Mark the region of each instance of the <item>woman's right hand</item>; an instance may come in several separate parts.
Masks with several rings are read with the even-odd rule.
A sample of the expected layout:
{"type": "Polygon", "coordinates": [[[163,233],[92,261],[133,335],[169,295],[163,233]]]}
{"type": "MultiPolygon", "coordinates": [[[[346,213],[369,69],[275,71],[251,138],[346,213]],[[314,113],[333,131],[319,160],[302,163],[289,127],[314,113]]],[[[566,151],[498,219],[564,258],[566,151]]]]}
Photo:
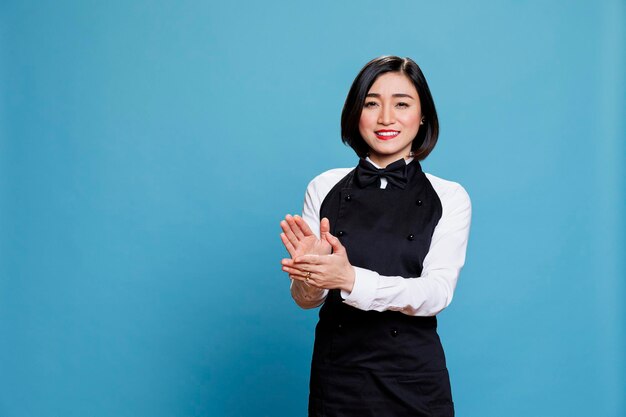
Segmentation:
{"type": "Polygon", "coordinates": [[[281,240],[292,258],[299,256],[308,254],[321,255],[327,255],[331,253],[331,246],[326,238],[326,234],[330,232],[330,226],[327,218],[323,218],[320,223],[320,239],[312,232],[307,223],[298,215],[293,216],[287,215],[280,223],[283,233],[281,233],[281,240]]]}

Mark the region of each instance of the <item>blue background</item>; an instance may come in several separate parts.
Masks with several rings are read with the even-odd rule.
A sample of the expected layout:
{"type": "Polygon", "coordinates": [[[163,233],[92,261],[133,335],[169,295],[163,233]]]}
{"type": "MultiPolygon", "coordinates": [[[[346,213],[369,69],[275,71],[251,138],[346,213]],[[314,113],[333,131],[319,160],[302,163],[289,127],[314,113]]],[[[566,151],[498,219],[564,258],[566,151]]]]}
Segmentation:
{"type": "Polygon", "coordinates": [[[474,213],[468,259],[451,306],[440,315],[440,332],[446,349],[458,416],[625,416],[626,340],[624,240],[625,186],[625,7],[622,1],[439,1],[191,2],[4,1],[0,11],[0,416],[305,416],[308,391],[308,371],[317,311],[300,311],[289,297],[287,278],[279,271],[281,248],[278,223],[285,214],[299,212],[307,181],[328,168],[354,166],[357,158],[339,140],[339,118],[345,95],[358,70],[371,58],[384,54],[411,56],[422,66],[435,98],[442,128],[439,145],[423,165],[428,172],[463,183],[472,197],[474,213]]]}

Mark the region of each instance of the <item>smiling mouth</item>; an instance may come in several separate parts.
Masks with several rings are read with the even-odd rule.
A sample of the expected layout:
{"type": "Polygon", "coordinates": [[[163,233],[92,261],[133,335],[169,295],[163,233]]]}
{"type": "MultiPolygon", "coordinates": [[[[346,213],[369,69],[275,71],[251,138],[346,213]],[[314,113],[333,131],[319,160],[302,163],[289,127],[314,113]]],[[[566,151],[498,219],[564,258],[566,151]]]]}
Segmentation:
{"type": "Polygon", "coordinates": [[[400,131],[390,130],[380,130],[374,132],[377,138],[381,140],[389,140],[394,138],[399,135],[400,131]]]}

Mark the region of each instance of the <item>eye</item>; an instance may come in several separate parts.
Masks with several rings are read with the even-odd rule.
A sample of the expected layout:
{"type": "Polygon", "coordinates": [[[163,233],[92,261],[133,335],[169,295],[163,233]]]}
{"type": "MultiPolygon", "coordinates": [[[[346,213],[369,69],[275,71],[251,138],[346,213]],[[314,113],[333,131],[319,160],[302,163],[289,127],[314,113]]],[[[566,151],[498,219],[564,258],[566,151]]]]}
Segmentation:
{"type": "Polygon", "coordinates": [[[366,108],[370,108],[374,107],[378,105],[378,103],[374,101],[368,101],[366,102],[365,102],[363,107],[366,108]]]}
{"type": "Polygon", "coordinates": [[[407,108],[411,106],[408,103],[404,102],[400,102],[396,104],[396,107],[403,108],[407,108]]]}

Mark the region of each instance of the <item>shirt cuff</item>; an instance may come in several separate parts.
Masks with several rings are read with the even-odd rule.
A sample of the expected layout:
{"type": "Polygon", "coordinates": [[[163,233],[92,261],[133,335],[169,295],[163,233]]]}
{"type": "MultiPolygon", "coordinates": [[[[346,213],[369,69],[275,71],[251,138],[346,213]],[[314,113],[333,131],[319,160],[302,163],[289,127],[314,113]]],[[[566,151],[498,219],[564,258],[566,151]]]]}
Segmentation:
{"type": "Polygon", "coordinates": [[[355,272],[355,279],[353,289],[349,294],[347,291],[342,290],[341,295],[345,303],[356,308],[363,310],[369,310],[374,300],[378,286],[379,274],[373,271],[357,267],[353,267],[355,272]]]}

